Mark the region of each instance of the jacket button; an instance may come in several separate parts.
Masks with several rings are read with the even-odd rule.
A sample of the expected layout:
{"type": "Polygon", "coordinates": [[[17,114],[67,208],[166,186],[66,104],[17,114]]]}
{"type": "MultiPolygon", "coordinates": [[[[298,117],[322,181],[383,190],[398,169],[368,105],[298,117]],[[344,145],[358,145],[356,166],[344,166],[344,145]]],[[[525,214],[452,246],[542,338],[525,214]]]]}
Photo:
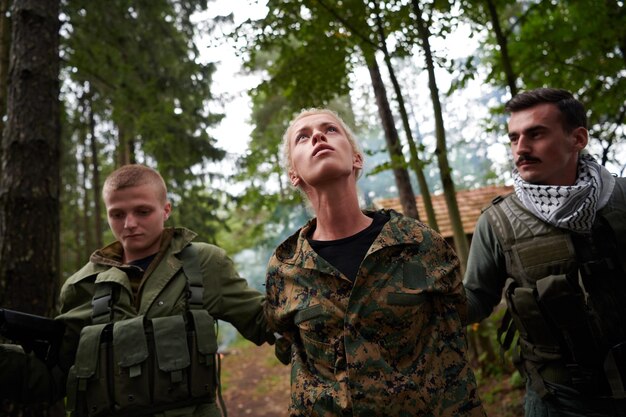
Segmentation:
{"type": "Polygon", "coordinates": [[[160,300],[162,301],[158,301],[158,306],[163,306],[164,305],[164,301],[160,300]]]}

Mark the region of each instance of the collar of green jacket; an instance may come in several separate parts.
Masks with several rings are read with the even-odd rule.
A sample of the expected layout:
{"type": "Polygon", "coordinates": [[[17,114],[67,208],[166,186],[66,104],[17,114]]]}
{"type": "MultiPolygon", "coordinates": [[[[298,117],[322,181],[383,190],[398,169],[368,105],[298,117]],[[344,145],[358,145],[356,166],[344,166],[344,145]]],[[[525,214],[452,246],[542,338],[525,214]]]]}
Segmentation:
{"type": "MultiPolygon", "coordinates": [[[[384,226],[379,235],[373,243],[366,256],[385,247],[410,244],[419,244],[424,239],[421,227],[416,227],[416,220],[411,218],[406,217],[396,211],[388,209],[383,209],[378,212],[391,218],[384,226]]],[[[275,252],[276,258],[281,262],[294,265],[301,265],[306,268],[314,268],[314,264],[308,255],[313,251],[307,240],[307,237],[311,229],[316,223],[316,217],[307,222],[307,224],[292,235],[279,245],[275,252]]],[[[373,211],[364,210],[365,215],[373,213],[373,211]]]]}
{"type": "MultiPolygon", "coordinates": [[[[188,229],[181,227],[177,228],[165,228],[162,234],[159,252],[160,254],[169,249],[172,254],[179,254],[198,234],[188,229]]],[[[116,241],[102,248],[95,251],[90,258],[90,262],[94,264],[119,267],[124,266],[122,262],[123,249],[120,242],[116,241]]]]}

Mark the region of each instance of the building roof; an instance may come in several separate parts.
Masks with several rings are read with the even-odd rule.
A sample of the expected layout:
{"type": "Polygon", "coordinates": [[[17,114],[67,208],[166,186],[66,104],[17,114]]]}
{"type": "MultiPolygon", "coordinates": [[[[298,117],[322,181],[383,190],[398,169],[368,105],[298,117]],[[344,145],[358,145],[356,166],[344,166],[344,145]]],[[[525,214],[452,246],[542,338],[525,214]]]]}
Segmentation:
{"type": "MultiPolygon", "coordinates": [[[[468,234],[473,234],[475,226],[482,209],[488,206],[494,198],[500,195],[505,195],[513,191],[513,186],[489,186],[476,189],[457,191],[457,201],[465,233],[468,234]]],[[[449,238],[453,236],[446,203],[443,194],[431,195],[432,202],[440,233],[445,238],[449,238]]],[[[403,212],[398,198],[389,198],[387,199],[378,199],[374,201],[375,208],[379,208],[393,209],[399,212],[403,212]]],[[[422,222],[428,224],[422,196],[421,195],[416,197],[417,208],[422,222]]]]}

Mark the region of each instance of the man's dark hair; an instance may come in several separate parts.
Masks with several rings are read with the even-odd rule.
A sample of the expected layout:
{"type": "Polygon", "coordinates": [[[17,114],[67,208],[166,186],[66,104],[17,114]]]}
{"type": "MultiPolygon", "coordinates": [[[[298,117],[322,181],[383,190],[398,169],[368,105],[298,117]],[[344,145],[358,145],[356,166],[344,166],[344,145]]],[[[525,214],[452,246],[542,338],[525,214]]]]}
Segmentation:
{"type": "Polygon", "coordinates": [[[518,94],[508,101],[505,106],[505,110],[509,113],[524,110],[537,105],[545,103],[552,103],[556,105],[563,116],[563,126],[565,130],[569,132],[578,127],[582,127],[587,128],[587,121],[586,112],[583,104],[579,101],[568,91],[563,89],[549,88],[538,88],[518,94]]]}

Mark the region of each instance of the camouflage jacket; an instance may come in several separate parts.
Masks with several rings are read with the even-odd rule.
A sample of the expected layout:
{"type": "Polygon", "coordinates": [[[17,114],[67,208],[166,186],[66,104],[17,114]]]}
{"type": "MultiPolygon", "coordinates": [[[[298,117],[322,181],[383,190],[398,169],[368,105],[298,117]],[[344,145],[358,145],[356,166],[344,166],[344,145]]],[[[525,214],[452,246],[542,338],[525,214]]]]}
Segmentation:
{"type": "Polygon", "coordinates": [[[458,258],[442,237],[419,222],[391,211],[386,213],[391,216],[370,248],[361,264],[354,284],[311,249],[306,237],[316,220],[310,222],[278,247],[270,260],[267,275],[268,298],[265,308],[270,324],[292,341],[291,403],[290,416],[483,416],[484,412],[477,393],[474,375],[467,362],[465,333],[460,318],[466,309],[458,258]]]}

